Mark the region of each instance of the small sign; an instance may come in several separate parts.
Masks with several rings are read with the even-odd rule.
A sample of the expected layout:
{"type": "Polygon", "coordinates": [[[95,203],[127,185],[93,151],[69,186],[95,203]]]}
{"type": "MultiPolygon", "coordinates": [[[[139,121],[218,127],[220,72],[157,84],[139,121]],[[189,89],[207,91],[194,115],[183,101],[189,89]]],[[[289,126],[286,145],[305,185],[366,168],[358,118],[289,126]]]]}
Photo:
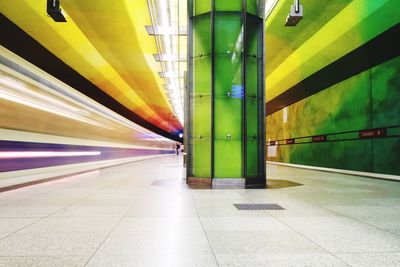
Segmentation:
{"type": "Polygon", "coordinates": [[[294,144],[295,143],[295,139],[291,138],[293,139],[286,139],[286,144],[294,144]]]}
{"type": "Polygon", "coordinates": [[[374,138],[381,137],[385,137],[386,135],[386,128],[380,128],[378,129],[373,129],[363,130],[359,132],[359,138],[361,139],[374,138]]]}
{"type": "Polygon", "coordinates": [[[277,146],[268,146],[267,151],[267,157],[276,157],[277,155],[277,146]]]}
{"type": "Polygon", "coordinates": [[[324,142],[328,139],[326,139],[326,135],[320,135],[316,136],[313,136],[312,138],[312,142],[324,142]]]}
{"type": "Polygon", "coordinates": [[[269,141],[269,145],[271,146],[275,146],[276,145],[276,141],[269,141]]]}
{"type": "Polygon", "coordinates": [[[244,94],[243,86],[241,85],[232,85],[232,92],[231,97],[234,98],[243,98],[244,94]]]}

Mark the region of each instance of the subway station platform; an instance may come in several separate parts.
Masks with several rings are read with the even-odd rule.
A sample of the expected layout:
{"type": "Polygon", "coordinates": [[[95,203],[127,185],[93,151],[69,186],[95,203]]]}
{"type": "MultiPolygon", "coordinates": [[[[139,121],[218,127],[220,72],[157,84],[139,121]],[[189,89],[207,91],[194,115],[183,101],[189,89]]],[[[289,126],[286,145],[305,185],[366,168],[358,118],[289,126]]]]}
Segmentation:
{"type": "Polygon", "coordinates": [[[208,266],[400,266],[400,183],[397,182],[272,165],[267,166],[269,188],[265,189],[197,189],[187,187],[183,177],[182,158],[174,155],[135,162],[67,177],[49,182],[0,193],[0,266],[208,266]],[[277,204],[283,209],[263,210],[238,210],[233,204],[277,204]]]}

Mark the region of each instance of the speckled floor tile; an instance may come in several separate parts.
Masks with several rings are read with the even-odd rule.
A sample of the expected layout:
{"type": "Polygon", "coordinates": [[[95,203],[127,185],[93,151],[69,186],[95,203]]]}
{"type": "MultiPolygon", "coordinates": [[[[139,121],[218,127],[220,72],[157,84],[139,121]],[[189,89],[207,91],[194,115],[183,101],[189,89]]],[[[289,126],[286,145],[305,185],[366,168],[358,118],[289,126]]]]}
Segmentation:
{"type": "Polygon", "coordinates": [[[278,232],[260,231],[208,231],[207,236],[213,250],[216,254],[237,253],[253,254],[257,253],[261,254],[266,253],[320,253],[325,251],[315,244],[301,235],[293,231],[282,231],[278,232]]]}
{"type": "Polygon", "coordinates": [[[41,218],[0,218],[0,239],[21,229],[31,224],[40,219],[41,218]]]}
{"type": "Polygon", "coordinates": [[[129,254],[133,252],[140,253],[152,252],[164,254],[179,253],[191,253],[195,254],[198,253],[202,254],[207,253],[212,253],[206,236],[203,232],[182,232],[178,229],[161,232],[155,231],[151,232],[121,231],[117,227],[108,237],[106,241],[102,245],[98,251],[98,253],[112,254],[129,254]]]}
{"type": "Polygon", "coordinates": [[[303,267],[301,266],[314,267],[336,267],[349,266],[339,259],[332,255],[328,253],[307,253],[303,254],[299,253],[281,253],[253,254],[247,254],[237,253],[235,254],[216,254],[219,266],[224,267],[239,267],[248,266],[257,267],[274,266],[279,267],[284,266],[303,267]]]}
{"type": "Polygon", "coordinates": [[[293,231],[282,223],[276,219],[272,217],[201,217],[201,221],[203,226],[206,231],[278,231],[293,231]]]}
{"type": "Polygon", "coordinates": [[[395,253],[344,253],[336,254],[336,256],[340,258],[347,263],[352,266],[380,266],[391,267],[400,266],[400,252],[395,253]]]}
{"type": "Polygon", "coordinates": [[[123,267],[137,266],[150,267],[157,267],[161,266],[170,267],[217,267],[218,265],[213,255],[209,253],[205,254],[163,254],[153,253],[149,254],[137,253],[134,252],[129,254],[111,254],[111,255],[100,253],[96,254],[90,261],[88,265],[92,267],[99,266],[110,267],[108,266],[123,267]]]}
{"type": "Polygon", "coordinates": [[[71,255],[81,255],[83,256],[92,254],[105,238],[106,234],[101,234],[97,232],[60,232],[38,231],[28,232],[30,231],[21,231],[0,240],[0,256],[57,256],[62,255],[66,256],[71,255]]]}
{"type": "Polygon", "coordinates": [[[78,217],[76,218],[85,217],[121,217],[125,214],[130,210],[130,207],[104,207],[98,206],[88,207],[84,207],[68,206],[70,207],[66,207],[51,215],[53,217],[78,217]]]}
{"type": "Polygon", "coordinates": [[[100,170],[94,175],[66,178],[54,183],[47,183],[8,192],[0,193],[0,266],[83,266],[87,261],[89,266],[266,266],[399,266],[400,240],[399,213],[400,193],[400,183],[346,175],[268,165],[267,169],[269,177],[292,181],[304,185],[295,187],[275,189],[190,189],[182,183],[182,159],[172,156],[133,163],[100,170]],[[272,211],[239,211],[232,205],[239,203],[277,203],[286,210],[272,211]]]}
{"type": "Polygon", "coordinates": [[[0,257],[0,267],[31,267],[35,266],[35,267],[39,266],[44,267],[80,267],[85,265],[85,263],[88,259],[88,257],[82,256],[26,256],[4,257],[0,257]]]}

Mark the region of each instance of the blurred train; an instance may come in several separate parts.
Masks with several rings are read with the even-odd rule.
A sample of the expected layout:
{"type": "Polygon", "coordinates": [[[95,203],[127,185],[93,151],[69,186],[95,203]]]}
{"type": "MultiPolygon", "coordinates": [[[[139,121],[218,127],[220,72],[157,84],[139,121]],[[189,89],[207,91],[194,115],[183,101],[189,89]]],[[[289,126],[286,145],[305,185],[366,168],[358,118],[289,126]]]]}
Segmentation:
{"type": "Polygon", "coordinates": [[[31,182],[35,180],[81,172],[113,165],[155,157],[163,156],[175,153],[175,142],[152,132],[108,109],[4,48],[0,45],[0,188],[8,187],[12,185],[31,182]]]}

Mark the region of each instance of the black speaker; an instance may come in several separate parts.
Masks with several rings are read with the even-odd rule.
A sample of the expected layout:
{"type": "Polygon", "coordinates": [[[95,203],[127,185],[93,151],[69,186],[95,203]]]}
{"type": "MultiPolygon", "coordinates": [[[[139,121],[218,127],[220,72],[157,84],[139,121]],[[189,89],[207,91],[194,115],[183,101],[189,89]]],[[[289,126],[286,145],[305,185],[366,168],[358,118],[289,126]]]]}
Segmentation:
{"type": "Polygon", "coordinates": [[[65,17],[62,12],[62,10],[60,7],[60,0],[47,0],[47,13],[54,21],[59,22],[67,22],[66,18],[65,17]]]}

